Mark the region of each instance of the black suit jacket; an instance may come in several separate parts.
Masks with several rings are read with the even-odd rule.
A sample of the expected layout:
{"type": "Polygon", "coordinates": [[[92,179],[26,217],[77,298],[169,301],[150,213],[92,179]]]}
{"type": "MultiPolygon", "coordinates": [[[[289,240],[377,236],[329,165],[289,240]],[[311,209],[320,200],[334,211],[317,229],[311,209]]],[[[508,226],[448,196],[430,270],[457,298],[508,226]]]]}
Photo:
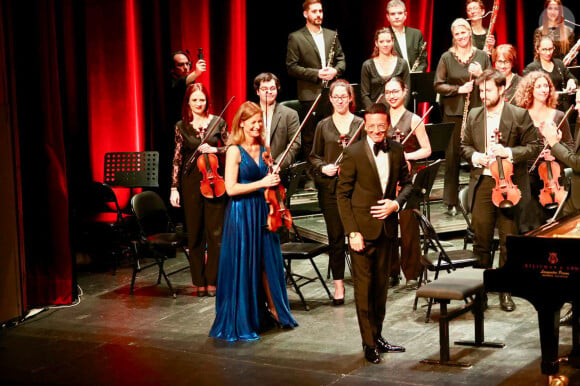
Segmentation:
{"type": "Polygon", "coordinates": [[[577,132],[574,150],[564,143],[560,142],[554,145],[551,149],[552,155],[567,166],[573,170],[573,174],[571,178],[571,185],[568,199],[571,201],[575,209],[580,210],[580,136],[577,132]]]}
{"type": "Polygon", "coordinates": [[[412,191],[411,178],[404,157],[403,148],[399,143],[389,140],[390,147],[389,154],[389,175],[386,188],[383,195],[378,172],[372,152],[366,140],[361,140],[351,145],[345,151],[339,175],[337,189],[337,197],[338,207],[345,233],[360,232],[365,240],[376,240],[384,228],[388,237],[397,238],[398,213],[393,213],[384,220],[375,219],[370,213],[370,207],[377,205],[377,201],[386,198],[397,201],[401,209],[412,191]],[[397,182],[400,182],[401,190],[397,197],[396,193],[397,182]]]}
{"type": "MultiPolygon", "coordinates": [[[[409,69],[411,69],[419,56],[424,39],[421,31],[417,29],[409,27],[404,27],[407,53],[409,61],[409,69]]],[[[426,48],[421,54],[416,72],[425,72],[428,66],[426,48]]],[[[403,59],[401,48],[393,30],[393,35],[395,38],[394,48],[398,55],[403,59]]]]}
{"type": "MultiPolygon", "coordinates": [[[[312,101],[320,94],[322,87],[322,81],[318,77],[318,70],[322,68],[322,65],[318,49],[311,34],[307,28],[303,27],[289,35],[287,48],[286,63],[288,74],[298,80],[298,99],[301,101],[312,101]]],[[[337,77],[339,77],[344,73],[346,66],[344,54],[339,39],[336,38],[335,53],[332,65],[337,71],[337,77]]],[[[323,27],[323,34],[325,46],[325,56],[328,61],[330,51],[336,32],[323,27]]]]}
{"type": "MultiPolygon", "coordinates": [[[[520,208],[524,208],[526,203],[530,198],[530,184],[528,170],[528,160],[533,160],[540,153],[542,146],[540,139],[541,135],[533,123],[527,110],[504,102],[499,124],[500,138],[500,143],[505,147],[511,148],[514,166],[512,182],[517,185],[521,192],[520,208]]],[[[469,189],[469,201],[473,207],[474,190],[483,172],[483,168],[473,166],[472,161],[473,152],[485,153],[484,111],[483,107],[475,107],[468,113],[465,134],[461,142],[461,152],[464,159],[472,166],[470,174],[469,189]]]]}
{"type": "MultiPolygon", "coordinates": [[[[300,125],[298,113],[294,110],[285,106],[276,103],[272,119],[270,130],[270,148],[272,156],[278,164],[280,160],[280,158],[286,149],[289,143],[298,130],[300,125]]],[[[299,134],[295,141],[291,147],[287,156],[279,167],[283,170],[293,163],[300,149],[301,143],[301,137],[299,134]]]]}

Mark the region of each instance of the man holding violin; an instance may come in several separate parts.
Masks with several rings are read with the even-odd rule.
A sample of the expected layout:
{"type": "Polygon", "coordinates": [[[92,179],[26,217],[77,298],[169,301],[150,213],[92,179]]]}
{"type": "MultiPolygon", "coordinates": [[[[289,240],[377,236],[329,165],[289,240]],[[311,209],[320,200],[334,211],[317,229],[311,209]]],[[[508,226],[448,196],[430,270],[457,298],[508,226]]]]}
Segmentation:
{"type": "MultiPolygon", "coordinates": [[[[500,243],[500,256],[499,267],[506,263],[506,238],[507,234],[517,234],[520,209],[526,201],[530,199],[530,184],[527,169],[527,161],[535,158],[541,150],[538,131],[526,110],[504,102],[503,94],[505,90],[506,80],[502,73],[494,69],[486,69],[476,80],[484,106],[471,109],[467,118],[466,129],[461,142],[461,153],[463,158],[472,165],[469,184],[469,200],[471,207],[474,236],[474,253],[480,259],[480,268],[491,268],[493,263],[491,259],[491,245],[496,225],[499,231],[500,243]],[[498,201],[495,196],[499,185],[512,190],[499,193],[501,197],[521,194],[521,202],[510,202],[504,199],[498,201]],[[513,169],[513,179],[509,174],[497,175],[498,163],[502,166],[502,170],[513,169]]],[[[500,306],[505,311],[514,311],[515,305],[509,293],[500,293],[500,306]]]]}

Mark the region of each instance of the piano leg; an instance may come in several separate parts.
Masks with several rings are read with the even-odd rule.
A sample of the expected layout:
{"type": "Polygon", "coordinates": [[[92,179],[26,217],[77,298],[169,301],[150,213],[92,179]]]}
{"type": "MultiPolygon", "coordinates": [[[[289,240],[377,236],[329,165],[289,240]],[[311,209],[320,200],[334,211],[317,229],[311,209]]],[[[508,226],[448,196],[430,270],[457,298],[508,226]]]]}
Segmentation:
{"type": "Polygon", "coordinates": [[[559,369],[558,351],[559,339],[559,329],[560,307],[557,307],[554,311],[546,308],[538,310],[538,317],[540,333],[541,349],[542,358],[541,365],[541,370],[543,374],[552,375],[557,373],[559,369]]]}

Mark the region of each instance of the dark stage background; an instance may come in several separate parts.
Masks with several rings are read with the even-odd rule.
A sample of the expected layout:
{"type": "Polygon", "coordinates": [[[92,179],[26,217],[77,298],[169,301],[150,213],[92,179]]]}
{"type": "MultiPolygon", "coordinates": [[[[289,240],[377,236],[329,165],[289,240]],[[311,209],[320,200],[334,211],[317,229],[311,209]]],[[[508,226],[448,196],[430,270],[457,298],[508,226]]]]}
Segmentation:
{"type": "MultiPolygon", "coordinates": [[[[0,101],[7,117],[4,129],[13,132],[15,184],[8,187],[16,193],[19,209],[20,240],[23,247],[20,255],[24,268],[23,311],[35,306],[70,303],[75,299],[74,256],[70,234],[73,215],[84,199],[81,188],[91,180],[103,181],[103,160],[105,152],[157,150],[161,153],[161,193],[167,197],[174,123],[167,116],[165,103],[168,87],[172,51],[188,48],[193,54],[203,46],[209,69],[199,80],[210,88],[213,112],[218,113],[232,95],[237,98],[225,116],[229,123],[237,108],[246,98],[256,100],[252,87],[252,77],[263,71],[275,72],[281,79],[283,89],[278,100],[295,99],[295,81],[286,75],[285,54],[288,34],[304,25],[300,1],[202,0],[38,0],[28,2],[5,0],[0,2],[0,67],[4,69],[0,82],[0,101]]],[[[359,83],[361,64],[372,52],[374,30],[385,25],[385,0],[355,1],[325,1],[324,26],[338,30],[347,61],[346,80],[359,83]]],[[[430,68],[434,69],[440,56],[451,44],[450,24],[457,17],[464,17],[464,0],[407,0],[408,25],[422,29],[428,44],[430,68]]],[[[544,4],[542,0],[510,0],[502,2],[496,30],[498,44],[509,42],[517,47],[521,65],[532,60],[532,36],[544,4]]],[[[130,196],[126,190],[119,190],[120,201],[125,206],[130,196]]],[[[566,5],[578,14],[578,2],[566,1],[566,5]]],[[[493,1],[487,0],[486,5],[491,9],[493,1]]]]}

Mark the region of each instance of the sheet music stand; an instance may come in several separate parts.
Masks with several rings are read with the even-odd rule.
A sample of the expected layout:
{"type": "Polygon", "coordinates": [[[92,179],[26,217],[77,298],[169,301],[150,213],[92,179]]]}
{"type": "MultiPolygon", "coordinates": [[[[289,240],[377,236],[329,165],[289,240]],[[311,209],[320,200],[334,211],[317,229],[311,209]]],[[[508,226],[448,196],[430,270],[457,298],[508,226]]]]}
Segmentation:
{"type": "Polygon", "coordinates": [[[412,196],[408,201],[418,200],[423,214],[430,220],[430,194],[440,166],[441,159],[438,159],[418,171],[413,177],[412,186],[413,184],[412,196]]]}
{"type": "Polygon", "coordinates": [[[417,107],[418,103],[423,102],[427,102],[433,105],[436,101],[436,93],[434,87],[434,80],[435,72],[410,72],[410,83],[411,97],[413,100],[413,112],[417,114],[417,107]]]}
{"type": "Polygon", "coordinates": [[[445,153],[455,127],[455,122],[447,122],[443,123],[439,123],[435,124],[432,123],[424,125],[430,142],[432,153],[428,160],[434,160],[442,158],[445,158],[445,153]]]}
{"type": "Polygon", "coordinates": [[[155,151],[147,151],[143,152],[114,152],[105,154],[104,163],[104,182],[111,186],[127,187],[131,188],[140,187],[158,187],[159,152],[155,151]]]}

